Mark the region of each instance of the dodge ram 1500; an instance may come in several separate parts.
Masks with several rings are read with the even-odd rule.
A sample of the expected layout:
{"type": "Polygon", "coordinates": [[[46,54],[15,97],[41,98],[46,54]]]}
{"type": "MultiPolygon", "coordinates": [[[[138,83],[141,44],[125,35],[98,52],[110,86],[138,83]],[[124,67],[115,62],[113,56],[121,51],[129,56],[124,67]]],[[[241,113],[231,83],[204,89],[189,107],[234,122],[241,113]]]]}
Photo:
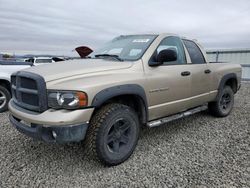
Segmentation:
{"type": "Polygon", "coordinates": [[[234,105],[234,96],[241,86],[241,66],[236,64],[220,63],[208,63],[203,47],[195,41],[168,34],[147,34],[143,35],[132,35],[120,36],[91,53],[88,58],[58,63],[26,69],[25,71],[19,71],[11,76],[11,86],[13,97],[9,104],[10,120],[17,130],[31,137],[48,142],[56,142],[60,143],[84,141],[86,149],[107,165],[117,165],[128,159],[136,147],[140,130],[142,126],[154,127],[176,119],[184,117],[207,109],[212,115],[222,117],[229,115],[234,105]]]}

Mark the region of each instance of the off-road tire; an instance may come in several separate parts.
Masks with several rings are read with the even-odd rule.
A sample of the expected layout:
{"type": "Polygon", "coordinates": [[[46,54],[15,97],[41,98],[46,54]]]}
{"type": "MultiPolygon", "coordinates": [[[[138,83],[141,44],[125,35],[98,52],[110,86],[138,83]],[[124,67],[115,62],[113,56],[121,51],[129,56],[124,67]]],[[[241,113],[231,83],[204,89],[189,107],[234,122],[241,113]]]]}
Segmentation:
{"type": "Polygon", "coordinates": [[[219,117],[223,117],[228,116],[231,112],[233,108],[234,102],[234,93],[231,87],[229,86],[225,86],[218,95],[217,101],[211,102],[208,105],[209,112],[214,116],[219,117]],[[229,97],[228,102],[228,104],[224,104],[223,101],[225,100],[224,97],[224,96],[228,96],[229,97]]]}
{"type": "Polygon", "coordinates": [[[2,102],[4,101],[0,101],[0,113],[3,112],[7,111],[8,109],[8,103],[11,98],[11,94],[10,93],[5,87],[1,86],[0,87],[0,97],[4,97],[5,98],[4,100],[6,101],[2,102]]]}
{"type": "Polygon", "coordinates": [[[125,105],[116,103],[112,103],[102,107],[102,108],[95,113],[90,122],[90,126],[87,132],[85,143],[87,154],[99,160],[106,165],[111,166],[117,165],[125,161],[130,157],[134,150],[137,144],[139,133],[140,126],[137,114],[133,109],[125,105]],[[118,132],[121,126],[120,136],[123,141],[127,139],[128,144],[119,141],[119,136],[118,132]],[[113,138],[114,137],[115,141],[111,141],[108,145],[108,139],[113,138]],[[122,128],[127,126],[130,127],[123,132],[122,128]],[[120,148],[119,147],[117,151],[117,141],[120,148]],[[127,122],[124,125],[121,121],[127,122]]]}

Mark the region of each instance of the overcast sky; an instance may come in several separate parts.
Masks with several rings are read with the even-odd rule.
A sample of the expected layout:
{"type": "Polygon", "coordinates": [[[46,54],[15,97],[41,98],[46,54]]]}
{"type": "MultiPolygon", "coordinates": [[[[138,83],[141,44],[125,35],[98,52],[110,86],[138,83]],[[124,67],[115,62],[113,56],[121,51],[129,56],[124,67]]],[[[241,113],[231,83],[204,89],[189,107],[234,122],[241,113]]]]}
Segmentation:
{"type": "Polygon", "coordinates": [[[207,48],[250,48],[250,0],[209,0],[205,1],[199,0],[180,0],[176,1],[162,0],[89,0],[87,1],[81,0],[0,0],[0,52],[15,52],[16,54],[33,53],[40,53],[68,55],[75,54],[71,52],[76,46],[85,45],[95,48],[118,35],[124,34],[147,33],[162,33],[160,32],[175,33],[190,38],[194,38],[198,40],[207,48]]]}

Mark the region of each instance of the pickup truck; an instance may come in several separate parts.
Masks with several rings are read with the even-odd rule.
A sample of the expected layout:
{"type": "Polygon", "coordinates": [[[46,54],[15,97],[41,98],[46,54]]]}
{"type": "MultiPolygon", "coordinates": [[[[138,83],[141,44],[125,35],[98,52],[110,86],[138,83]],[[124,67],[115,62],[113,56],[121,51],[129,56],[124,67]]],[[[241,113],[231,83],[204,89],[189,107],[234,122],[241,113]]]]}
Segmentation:
{"type": "Polygon", "coordinates": [[[218,63],[208,63],[202,46],[195,41],[170,34],[145,34],[143,35],[125,35],[117,37],[99,49],[92,52],[87,58],[65,62],[30,68],[23,71],[19,71],[12,75],[11,82],[13,97],[9,103],[10,121],[17,130],[28,136],[48,142],[57,143],[78,142],[83,140],[87,153],[94,156],[106,165],[110,166],[120,164],[129,158],[133,152],[137,144],[140,129],[144,126],[153,127],[161,125],[173,120],[187,116],[207,109],[213,116],[224,117],[230,114],[234,104],[234,96],[241,86],[241,66],[236,64],[218,63]]]}

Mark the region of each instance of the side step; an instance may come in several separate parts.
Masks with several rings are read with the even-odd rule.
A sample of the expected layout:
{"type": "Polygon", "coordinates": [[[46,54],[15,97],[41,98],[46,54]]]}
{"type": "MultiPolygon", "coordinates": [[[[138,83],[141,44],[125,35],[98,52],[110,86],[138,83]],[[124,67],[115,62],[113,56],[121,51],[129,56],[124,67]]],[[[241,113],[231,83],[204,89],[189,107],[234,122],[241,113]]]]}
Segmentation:
{"type": "Polygon", "coordinates": [[[208,109],[207,105],[202,105],[204,106],[201,106],[194,108],[191,109],[177,114],[162,118],[163,119],[159,119],[151,121],[148,124],[147,122],[147,126],[151,128],[154,127],[170,122],[174,120],[180,119],[181,118],[186,117],[191,115],[208,109]]]}

